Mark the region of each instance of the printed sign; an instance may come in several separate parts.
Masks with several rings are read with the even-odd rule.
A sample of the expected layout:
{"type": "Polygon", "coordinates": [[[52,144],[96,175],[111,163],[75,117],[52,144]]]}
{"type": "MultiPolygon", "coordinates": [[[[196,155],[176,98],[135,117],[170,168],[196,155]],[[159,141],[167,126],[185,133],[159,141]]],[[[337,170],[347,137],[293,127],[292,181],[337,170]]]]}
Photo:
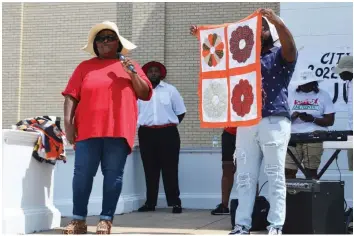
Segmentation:
{"type": "Polygon", "coordinates": [[[348,55],[352,55],[352,47],[346,47],[330,49],[331,48],[323,49],[317,49],[309,47],[309,48],[304,47],[303,49],[299,51],[299,56],[295,73],[294,71],[293,80],[301,70],[308,69],[313,70],[316,77],[323,79],[319,84],[320,88],[328,92],[330,95],[335,106],[336,111],[347,111],[347,87],[345,82],[339,78],[339,75],[335,74],[332,70],[338,63],[341,57],[348,55]]]}

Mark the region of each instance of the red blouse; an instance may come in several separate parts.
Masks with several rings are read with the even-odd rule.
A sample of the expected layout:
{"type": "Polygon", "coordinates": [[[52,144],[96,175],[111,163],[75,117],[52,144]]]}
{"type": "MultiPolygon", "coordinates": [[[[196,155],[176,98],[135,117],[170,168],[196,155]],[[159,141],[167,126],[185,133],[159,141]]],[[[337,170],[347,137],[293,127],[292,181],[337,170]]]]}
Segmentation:
{"type": "MultiPolygon", "coordinates": [[[[78,102],[75,114],[75,124],[78,133],[76,140],[77,141],[98,137],[125,137],[131,149],[132,149],[136,132],[137,120],[138,113],[137,110],[137,97],[132,86],[131,79],[128,73],[126,73],[121,63],[117,59],[103,60],[96,57],[79,64],[73,73],[68,83],[66,89],[62,92],[62,96],[69,95],[75,98],[78,102]]],[[[138,64],[134,63],[135,68],[139,76],[147,82],[150,89],[148,100],[151,98],[153,89],[150,82],[138,64]]]]}

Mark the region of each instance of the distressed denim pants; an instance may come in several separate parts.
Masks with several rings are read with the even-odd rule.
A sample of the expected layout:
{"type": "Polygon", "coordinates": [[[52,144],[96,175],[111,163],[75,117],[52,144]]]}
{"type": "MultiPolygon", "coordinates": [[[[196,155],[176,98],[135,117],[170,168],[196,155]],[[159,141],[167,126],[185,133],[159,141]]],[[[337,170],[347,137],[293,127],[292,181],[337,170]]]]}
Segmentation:
{"type": "Polygon", "coordinates": [[[103,190],[102,211],[100,215],[100,220],[113,220],[114,215],[122,187],[125,163],[130,150],[125,138],[92,138],[86,140],[80,141],[76,143],[75,160],[73,183],[73,219],[81,220],[85,220],[88,212],[88,203],[92,188],[94,176],[95,176],[100,163],[102,172],[104,177],[103,184],[103,190]]]}
{"type": "Polygon", "coordinates": [[[265,174],[268,178],[268,200],[270,204],[270,210],[267,219],[271,227],[282,228],[285,220],[286,202],[285,167],[285,161],[287,148],[291,132],[291,123],[288,118],[279,116],[271,116],[262,119],[259,124],[247,127],[238,127],[236,142],[236,150],[234,156],[237,163],[237,197],[239,202],[235,219],[235,224],[244,226],[249,230],[252,225],[252,216],[255,199],[257,184],[259,176],[262,159],[264,159],[264,170],[265,174]]]}

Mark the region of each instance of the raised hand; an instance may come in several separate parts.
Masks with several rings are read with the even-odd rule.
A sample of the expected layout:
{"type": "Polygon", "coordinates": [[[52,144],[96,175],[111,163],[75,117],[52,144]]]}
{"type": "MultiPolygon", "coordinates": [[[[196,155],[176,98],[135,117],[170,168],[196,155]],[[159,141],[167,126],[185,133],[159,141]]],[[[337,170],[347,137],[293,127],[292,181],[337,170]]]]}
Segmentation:
{"type": "Polygon", "coordinates": [[[275,13],[272,9],[259,9],[259,12],[266,18],[267,18],[268,21],[274,25],[280,24],[284,23],[281,20],[275,13]]]}
{"type": "Polygon", "coordinates": [[[198,27],[195,25],[191,25],[190,28],[190,34],[194,36],[196,36],[197,30],[198,32],[198,27]]]}

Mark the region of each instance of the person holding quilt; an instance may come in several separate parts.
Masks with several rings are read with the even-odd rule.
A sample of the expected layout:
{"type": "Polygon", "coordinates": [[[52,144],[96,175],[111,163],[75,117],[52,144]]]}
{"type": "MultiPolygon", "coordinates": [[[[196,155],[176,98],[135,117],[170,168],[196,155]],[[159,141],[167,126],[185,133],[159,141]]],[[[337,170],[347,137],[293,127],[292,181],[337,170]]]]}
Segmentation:
{"type": "MultiPolygon", "coordinates": [[[[269,234],[281,234],[283,225],[285,221],[286,194],[285,175],[285,161],[287,146],[290,138],[291,130],[290,111],[288,103],[288,88],[297,60],[297,51],[294,39],[290,31],[279,17],[270,9],[261,9],[257,11],[262,15],[262,26],[261,41],[262,43],[261,56],[262,90],[263,107],[262,108],[262,119],[258,124],[246,127],[238,127],[237,131],[235,157],[237,165],[237,194],[239,203],[236,211],[235,226],[229,234],[249,234],[252,223],[252,216],[255,200],[258,180],[262,159],[265,163],[264,171],[269,181],[268,199],[270,204],[270,208],[267,220],[270,224],[268,227],[269,234]]],[[[192,26],[190,30],[194,36],[198,31],[198,27],[192,26]]]]}

